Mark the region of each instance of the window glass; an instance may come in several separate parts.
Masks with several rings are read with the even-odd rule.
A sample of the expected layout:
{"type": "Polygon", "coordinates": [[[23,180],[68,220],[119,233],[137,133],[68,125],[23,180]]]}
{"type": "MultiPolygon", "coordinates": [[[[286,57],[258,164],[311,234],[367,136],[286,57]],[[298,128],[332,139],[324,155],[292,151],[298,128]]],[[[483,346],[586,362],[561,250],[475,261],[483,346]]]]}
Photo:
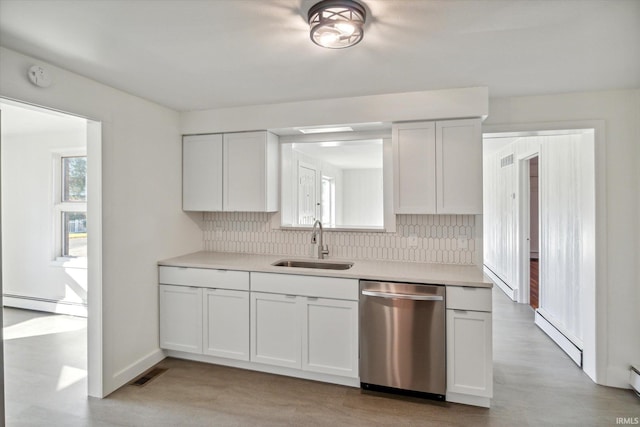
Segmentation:
{"type": "Polygon", "coordinates": [[[86,190],[86,157],[62,157],[62,202],[86,202],[87,193],[86,190]]]}
{"type": "Polygon", "coordinates": [[[62,213],[63,223],[63,256],[68,257],[87,257],[87,240],[86,217],[86,212],[67,212],[62,213]]]}

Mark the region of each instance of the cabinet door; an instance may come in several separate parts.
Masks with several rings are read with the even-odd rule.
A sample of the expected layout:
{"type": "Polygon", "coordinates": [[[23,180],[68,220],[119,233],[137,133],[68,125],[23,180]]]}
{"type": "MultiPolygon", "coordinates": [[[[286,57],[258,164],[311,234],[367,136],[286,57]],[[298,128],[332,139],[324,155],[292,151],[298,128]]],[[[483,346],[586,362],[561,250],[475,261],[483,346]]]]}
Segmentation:
{"type": "Polygon", "coordinates": [[[480,119],[467,119],[463,120],[456,120],[440,121],[436,123],[436,148],[437,160],[436,164],[437,178],[437,213],[442,214],[482,214],[482,147],[481,124],[480,119]]]}
{"type": "Polygon", "coordinates": [[[392,138],[394,166],[393,170],[394,178],[394,209],[396,214],[436,214],[436,175],[435,122],[416,122],[414,123],[402,123],[393,125],[392,138]]]}
{"type": "Polygon", "coordinates": [[[278,141],[276,136],[266,131],[224,134],[224,211],[278,211],[277,201],[278,187],[278,141]]]}
{"type": "Polygon", "coordinates": [[[202,289],[183,286],[159,285],[160,297],[160,347],[164,349],[181,351],[193,353],[202,353],[202,289]]]}
{"type": "Polygon", "coordinates": [[[492,397],[493,381],[492,356],[492,316],[490,312],[483,312],[447,309],[447,392],[451,392],[482,397],[492,397]]]}
{"type": "Polygon", "coordinates": [[[220,289],[203,289],[203,296],[204,327],[203,336],[203,354],[242,360],[249,360],[249,292],[220,289]]]}
{"type": "Polygon", "coordinates": [[[358,377],[358,302],[307,297],[304,297],[304,313],[302,337],[302,368],[308,371],[352,377],[358,377]]]}
{"type": "Polygon", "coordinates": [[[251,361],[280,366],[301,369],[301,341],[300,318],[300,306],[297,296],[251,292],[251,361]]]}
{"type": "Polygon", "coordinates": [[[187,136],[183,137],[183,211],[222,211],[223,168],[222,164],[223,156],[223,139],[221,134],[187,136]]]}

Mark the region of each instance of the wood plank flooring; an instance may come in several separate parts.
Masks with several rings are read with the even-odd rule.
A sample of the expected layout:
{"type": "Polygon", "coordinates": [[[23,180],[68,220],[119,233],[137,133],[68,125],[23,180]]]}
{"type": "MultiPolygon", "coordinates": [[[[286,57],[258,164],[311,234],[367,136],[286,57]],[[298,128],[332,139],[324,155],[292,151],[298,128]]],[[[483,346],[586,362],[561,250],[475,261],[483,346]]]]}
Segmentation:
{"type": "Polygon", "coordinates": [[[538,259],[531,259],[530,262],[530,305],[535,311],[539,306],[539,263],[538,259]]]}
{"type": "Polygon", "coordinates": [[[529,306],[511,302],[499,289],[494,289],[494,397],[490,409],[364,392],[358,389],[174,359],[166,359],[157,366],[168,370],[142,386],[127,385],[102,400],[86,397],[86,378],[81,375],[86,368],[86,337],[85,320],[67,316],[53,317],[49,315],[5,308],[5,322],[12,337],[5,342],[6,408],[7,426],[297,426],[529,426],[615,426],[617,417],[640,417],[640,400],[629,390],[605,387],[594,384],[548,337],[533,324],[533,312],[529,306]],[[61,323],[39,334],[35,329],[55,321],[61,323]],[[21,329],[31,330],[21,337],[21,329]]]}

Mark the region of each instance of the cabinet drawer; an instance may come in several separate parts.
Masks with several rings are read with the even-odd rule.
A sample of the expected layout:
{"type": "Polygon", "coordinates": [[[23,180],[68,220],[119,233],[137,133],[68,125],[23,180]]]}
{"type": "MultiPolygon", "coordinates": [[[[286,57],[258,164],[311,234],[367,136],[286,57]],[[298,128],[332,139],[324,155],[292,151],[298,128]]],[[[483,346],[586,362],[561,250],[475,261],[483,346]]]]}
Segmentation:
{"type": "Polygon", "coordinates": [[[251,291],[317,297],[358,301],[358,279],[352,279],[298,275],[271,273],[267,273],[251,272],[251,291]]]}
{"type": "Polygon", "coordinates": [[[453,309],[492,312],[492,294],[490,288],[467,287],[461,286],[447,286],[446,291],[446,309],[453,309]]]}
{"type": "Polygon", "coordinates": [[[242,271],[220,270],[212,269],[177,267],[159,266],[159,283],[166,284],[211,288],[215,288],[239,290],[249,290],[249,273],[242,271]]]}

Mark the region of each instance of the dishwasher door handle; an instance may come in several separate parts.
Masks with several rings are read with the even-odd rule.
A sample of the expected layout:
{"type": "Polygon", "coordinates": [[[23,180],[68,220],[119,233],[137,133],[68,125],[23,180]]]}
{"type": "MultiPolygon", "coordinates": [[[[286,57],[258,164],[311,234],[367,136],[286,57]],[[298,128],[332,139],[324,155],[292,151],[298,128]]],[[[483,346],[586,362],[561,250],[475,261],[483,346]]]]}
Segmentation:
{"type": "Polygon", "coordinates": [[[443,296],[433,295],[421,295],[409,294],[391,293],[370,291],[366,290],[362,290],[362,295],[375,297],[379,297],[389,299],[403,299],[408,300],[431,301],[442,301],[444,300],[443,296]]]}

